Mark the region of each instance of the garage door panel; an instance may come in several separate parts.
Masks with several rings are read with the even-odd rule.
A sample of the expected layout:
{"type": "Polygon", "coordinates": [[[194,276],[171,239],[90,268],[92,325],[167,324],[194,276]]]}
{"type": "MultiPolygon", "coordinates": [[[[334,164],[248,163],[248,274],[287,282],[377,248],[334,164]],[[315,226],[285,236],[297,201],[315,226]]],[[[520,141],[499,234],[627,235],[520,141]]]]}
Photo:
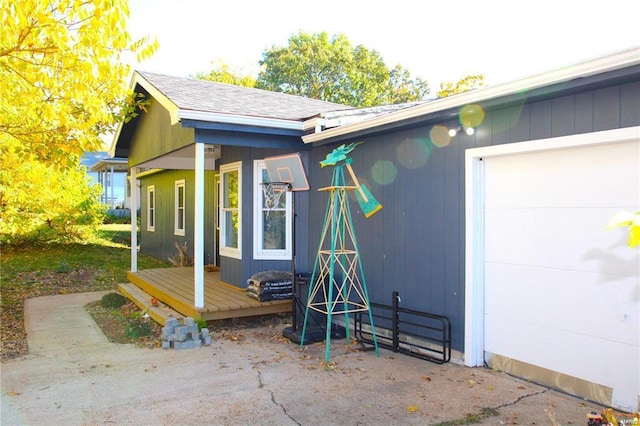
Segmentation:
{"type": "Polygon", "coordinates": [[[609,219],[620,210],[637,211],[640,207],[640,141],[632,141],[484,158],[484,341],[486,353],[546,369],[612,389],[611,403],[636,409],[640,387],[640,252],[626,246],[627,229],[605,230],[609,219]]]}
{"type": "MultiPolygon", "coordinates": [[[[640,310],[638,302],[632,298],[637,288],[637,279],[633,277],[624,277],[619,280],[607,282],[593,274],[580,271],[552,270],[527,266],[486,263],[485,304],[485,318],[490,318],[491,322],[485,323],[485,329],[494,331],[491,326],[500,322],[518,323],[519,333],[530,336],[541,330],[547,335],[562,330],[580,335],[590,336],[608,341],[610,345],[625,344],[637,344],[640,333],[640,310]]],[[[488,332],[487,337],[493,340],[492,334],[488,332]]]]}
{"type": "Polygon", "coordinates": [[[498,228],[510,235],[508,239],[487,238],[486,247],[486,260],[494,262],[520,264],[590,271],[596,273],[620,275],[638,275],[639,254],[626,248],[626,233],[621,230],[607,231],[604,226],[613,214],[613,210],[603,209],[587,209],[580,211],[565,209],[552,210],[504,210],[487,213],[486,224],[487,235],[494,235],[494,229],[498,228]],[[613,253],[618,249],[624,249],[619,253],[613,253]]]}
{"type": "Polygon", "coordinates": [[[576,269],[606,274],[621,274],[628,275],[636,273],[640,257],[637,253],[627,250],[619,255],[611,255],[611,248],[626,246],[626,235],[618,231],[607,231],[605,227],[609,219],[617,210],[606,208],[590,208],[578,209],[564,208],[542,209],[521,209],[494,209],[485,211],[485,227],[486,231],[485,260],[493,262],[523,264],[568,269],[576,269]],[[510,238],[494,238],[497,232],[506,234],[510,238]]]}
{"type": "MultiPolygon", "coordinates": [[[[502,323],[494,325],[503,330],[504,335],[508,337],[514,350],[508,349],[509,353],[506,357],[541,367],[550,370],[612,388],[617,388],[618,392],[632,394],[637,383],[636,379],[640,373],[638,365],[639,352],[636,345],[619,345],[615,350],[602,342],[600,338],[572,333],[565,330],[546,335],[545,339],[533,339],[520,331],[517,323],[502,323]],[[589,352],[589,356],[584,355],[589,352]]],[[[501,350],[500,341],[496,341],[491,348],[486,349],[488,353],[504,356],[501,350]]],[[[546,334],[541,331],[536,335],[541,336],[546,334]]]]}
{"type": "Polygon", "coordinates": [[[624,143],[541,152],[490,158],[491,168],[485,166],[485,187],[492,189],[485,192],[485,205],[488,209],[495,208],[536,207],[534,208],[563,206],[572,207],[618,207],[629,206],[629,196],[638,197],[640,186],[637,171],[640,158],[640,145],[636,143],[624,143]]]}

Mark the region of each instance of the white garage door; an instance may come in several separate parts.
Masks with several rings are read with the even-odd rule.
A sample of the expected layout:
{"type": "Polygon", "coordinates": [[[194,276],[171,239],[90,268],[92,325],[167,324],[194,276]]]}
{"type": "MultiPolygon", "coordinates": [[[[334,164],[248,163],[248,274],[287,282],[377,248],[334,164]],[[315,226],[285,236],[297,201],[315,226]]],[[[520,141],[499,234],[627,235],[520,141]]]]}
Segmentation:
{"type": "Polygon", "coordinates": [[[635,141],[484,158],[484,341],[485,359],[490,366],[507,370],[518,375],[564,389],[570,393],[622,408],[637,409],[640,386],[640,307],[640,250],[626,247],[626,232],[622,230],[607,231],[606,226],[612,215],[619,210],[640,210],[640,141],[635,141]]]}

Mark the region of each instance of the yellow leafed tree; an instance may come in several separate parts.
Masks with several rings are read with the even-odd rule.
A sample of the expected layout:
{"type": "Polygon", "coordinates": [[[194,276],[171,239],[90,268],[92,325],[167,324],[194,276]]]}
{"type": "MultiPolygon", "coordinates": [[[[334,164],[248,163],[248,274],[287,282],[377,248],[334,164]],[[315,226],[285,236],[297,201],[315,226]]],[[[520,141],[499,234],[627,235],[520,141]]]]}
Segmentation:
{"type": "Polygon", "coordinates": [[[86,151],[93,151],[101,148],[100,136],[112,130],[116,122],[131,112],[131,100],[126,83],[130,70],[126,61],[127,55],[136,55],[138,59],[152,55],[158,44],[145,39],[133,41],[126,30],[126,21],[128,17],[128,1],[122,0],[0,0],[0,155],[10,154],[25,160],[36,160],[61,168],[76,166],[71,160],[86,151]]]}

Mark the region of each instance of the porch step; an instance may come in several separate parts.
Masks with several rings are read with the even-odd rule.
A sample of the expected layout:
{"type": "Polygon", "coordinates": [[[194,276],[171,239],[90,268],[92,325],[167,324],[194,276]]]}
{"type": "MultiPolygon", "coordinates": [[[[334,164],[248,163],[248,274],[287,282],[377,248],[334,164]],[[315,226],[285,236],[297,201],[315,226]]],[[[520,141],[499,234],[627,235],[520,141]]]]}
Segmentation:
{"type": "Polygon", "coordinates": [[[129,299],[136,304],[139,308],[148,313],[151,318],[160,324],[164,326],[167,319],[170,318],[182,319],[183,315],[159,301],[157,306],[153,306],[151,302],[152,296],[145,292],[133,283],[121,283],[118,286],[120,292],[129,299]]]}

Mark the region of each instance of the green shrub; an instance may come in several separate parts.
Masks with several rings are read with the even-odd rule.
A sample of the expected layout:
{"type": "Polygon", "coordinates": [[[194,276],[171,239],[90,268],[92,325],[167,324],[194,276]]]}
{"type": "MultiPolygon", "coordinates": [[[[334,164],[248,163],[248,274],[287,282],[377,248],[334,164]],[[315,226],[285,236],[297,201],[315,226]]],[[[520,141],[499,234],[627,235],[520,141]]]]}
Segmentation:
{"type": "Polygon", "coordinates": [[[136,319],[132,319],[125,327],[125,337],[132,339],[137,339],[141,337],[148,336],[152,335],[152,329],[150,324],[146,321],[142,319],[138,318],[136,319]]]}
{"type": "Polygon", "coordinates": [[[195,321],[198,326],[198,331],[200,331],[204,328],[207,328],[207,321],[201,318],[197,319],[195,321]]]}
{"type": "Polygon", "coordinates": [[[101,302],[102,307],[108,309],[115,309],[119,308],[127,303],[127,298],[122,295],[118,293],[108,293],[102,297],[101,302]]]}

